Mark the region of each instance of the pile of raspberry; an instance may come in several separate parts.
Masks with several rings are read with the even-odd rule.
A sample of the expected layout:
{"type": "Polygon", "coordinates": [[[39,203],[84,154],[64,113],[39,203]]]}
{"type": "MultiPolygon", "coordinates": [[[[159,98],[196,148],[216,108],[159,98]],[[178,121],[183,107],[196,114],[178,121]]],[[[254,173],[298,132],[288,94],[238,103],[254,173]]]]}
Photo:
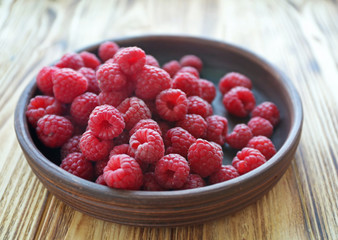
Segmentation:
{"type": "Polygon", "coordinates": [[[223,95],[223,104],[229,114],[239,118],[250,119],[247,123],[238,124],[229,133],[227,117],[213,114],[212,102],[216,95],[216,88],[211,81],[199,77],[204,63],[196,55],[185,55],[179,60],[172,60],[160,66],[155,57],[146,54],[140,47],[119,47],[115,42],[107,41],[100,45],[96,54],[84,51],[79,53],[67,53],[55,65],[42,68],[35,79],[40,93],[30,100],[26,113],[28,122],[35,130],[40,141],[47,147],[60,149],[61,168],[81,178],[114,188],[122,189],[154,191],[190,189],[226,181],[251,171],[267,161],[277,152],[270,138],[280,118],[277,106],[271,102],[264,102],[257,105],[252,89],[252,82],[248,77],[236,72],[228,73],[220,79],[218,88],[223,95]],[[229,148],[239,149],[231,165],[223,165],[223,152],[229,148]]]}

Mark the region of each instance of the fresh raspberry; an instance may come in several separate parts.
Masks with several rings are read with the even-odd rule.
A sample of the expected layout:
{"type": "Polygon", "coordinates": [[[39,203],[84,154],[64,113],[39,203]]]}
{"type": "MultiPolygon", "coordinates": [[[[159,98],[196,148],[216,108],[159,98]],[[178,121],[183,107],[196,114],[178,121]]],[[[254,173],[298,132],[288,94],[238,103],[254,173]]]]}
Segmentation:
{"type": "Polygon", "coordinates": [[[246,147],[237,153],[232,162],[232,164],[237,170],[240,175],[249,172],[254,169],[258,167],[266,162],[264,155],[262,155],[260,151],[256,149],[246,147]]]}
{"type": "Polygon", "coordinates": [[[113,155],[122,154],[128,154],[129,144],[123,144],[115,146],[114,147],[110,152],[109,157],[109,160],[113,155]]]}
{"type": "Polygon", "coordinates": [[[101,62],[97,57],[95,54],[85,51],[83,51],[79,54],[83,61],[86,68],[90,68],[94,70],[101,64],[101,62]]]}
{"type": "Polygon", "coordinates": [[[130,139],[129,135],[129,131],[128,130],[124,130],[120,135],[113,139],[114,143],[114,145],[130,144],[129,143],[129,139],[130,139]]]}
{"type": "Polygon", "coordinates": [[[69,68],[75,70],[77,70],[85,66],[82,58],[79,54],[75,53],[65,53],[61,58],[55,65],[56,67],[61,68],[69,68]]]}
{"type": "Polygon", "coordinates": [[[228,123],[227,119],[221,116],[215,115],[213,115],[206,118],[207,125],[207,129],[206,140],[214,142],[222,146],[223,145],[225,144],[226,140],[227,133],[228,129],[228,123]]]}
{"type": "Polygon", "coordinates": [[[93,167],[91,162],[85,159],[85,158],[82,153],[75,152],[77,153],[72,153],[62,160],[60,167],[70,173],[81,178],[91,181],[93,178],[93,167]]]}
{"type": "Polygon", "coordinates": [[[249,89],[252,89],[252,84],[251,80],[247,77],[239,73],[235,72],[230,72],[221,78],[219,84],[219,90],[220,90],[222,94],[226,94],[229,90],[235,87],[240,86],[245,87],[249,89]]]}
{"type": "Polygon", "coordinates": [[[84,76],[87,80],[88,84],[87,89],[88,92],[92,92],[96,94],[99,94],[100,92],[100,90],[96,76],[96,74],[94,70],[90,68],[85,67],[78,69],[78,72],[84,76]]]}
{"type": "Polygon", "coordinates": [[[120,70],[120,68],[118,64],[102,64],[98,69],[96,73],[96,75],[99,85],[100,89],[105,92],[115,91],[120,90],[126,87],[127,82],[127,78],[125,74],[120,70]]]}
{"type": "Polygon", "coordinates": [[[104,169],[104,174],[103,172],[104,179],[108,186],[114,188],[122,189],[137,190],[142,186],[143,182],[143,174],[141,169],[139,165],[134,158],[124,154],[118,155],[113,155],[109,160],[106,167],[104,169]]]}
{"type": "Polygon", "coordinates": [[[92,132],[96,136],[101,139],[106,140],[111,140],[121,134],[125,127],[125,123],[121,114],[115,107],[108,105],[100,105],[95,108],[89,116],[88,127],[92,132]]]}
{"type": "Polygon", "coordinates": [[[158,67],[159,69],[160,66],[157,60],[154,56],[150,55],[146,55],[146,65],[150,65],[156,67],[158,67]]]}
{"type": "Polygon", "coordinates": [[[103,173],[104,168],[107,166],[108,160],[111,158],[106,158],[108,159],[104,158],[106,159],[100,160],[95,162],[94,171],[94,176],[97,177],[101,176],[103,173]]]}
{"type": "Polygon", "coordinates": [[[44,96],[38,95],[31,99],[30,102],[27,107],[26,114],[28,122],[34,127],[36,127],[38,120],[42,117],[48,114],[61,115],[62,115],[63,111],[63,109],[62,104],[53,97],[48,96],[44,96]]]}
{"type": "Polygon", "coordinates": [[[193,67],[188,66],[184,66],[186,67],[183,67],[177,72],[175,76],[182,73],[189,73],[193,75],[198,79],[199,79],[199,73],[197,69],[193,67]]]}
{"type": "Polygon", "coordinates": [[[116,43],[111,41],[108,41],[101,44],[100,45],[98,50],[98,54],[102,61],[105,62],[109,59],[113,58],[116,53],[119,49],[119,47],[116,43]]]}
{"type": "Polygon", "coordinates": [[[81,139],[81,135],[77,135],[72,137],[69,140],[63,144],[60,151],[61,155],[61,159],[64,159],[68,154],[76,152],[81,152],[79,145],[80,139],[81,139]]]}
{"type": "Polygon", "coordinates": [[[162,119],[169,121],[175,121],[182,120],[187,113],[188,109],[188,101],[185,93],[182,91],[178,89],[169,89],[162,91],[156,98],[156,106],[157,112],[162,119]]]}
{"type": "Polygon", "coordinates": [[[275,126],[277,125],[280,119],[280,115],[279,111],[277,107],[274,103],[270,102],[266,101],[268,102],[264,102],[255,107],[253,111],[252,112],[252,117],[256,117],[258,116],[266,119],[269,120],[272,125],[275,126]]]}
{"type": "Polygon", "coordinates": [[[187,180],[189,175],[190,169],[189,165],[185,158],[178,154],[168,154],[160,159],[157,163],[155,169],[155,176],[158,183],[163,187],[167,189],[179,189],[184,185],[187,180]]]}
{"type": "Polygon", "coordinates": [[[139,72],[139,73],[136,78],[137,83],[136,81],[135,95],[140,98],[146,100],[150,100],[155,99],[158,94],[162,91],[166,89],[171,88],[172,84],[172,80],[167,72],[160,68],[155,67],[147,65],[139,72]]]}
{"type": "Polygon", "coordinates": [[[162,66],[162,69],[166,71],[170,76],[170,77],[174,77],[177,72],[181,69],[181,67],[180,63],[176,60],[171,60],[173,61],[170,61],[166,63],[162,66]]]}
{"type": "Polygon", "coordinates": [[[255,98],[252,92],[252,91],[247,88],[243,87],[235,87],[225,94],[223,98],[223,103],[228,113],[238,117],[244,117],[248,116],[250,112],[254,109],[255,105],[255,98]]]}
{"type": "Polygon", "coordinates": [[[75,98],[72,103],[70,109],[70,113],[76,123],[83,126],[87,125],[89,117],[91,113],[96,106],[98,106],[98,97],[95,93],[87,92],[75,98]]]}
{"type": "Polygon", "coordinates": [[[236,124],[232,132],[226,137],[226,141],[229,145],[231,147],[236,149],[240,149],[246,146],[249,141],[253,136],[253,135],[250,129],[247,125],[243,124],[236,124]]]}
{"type": "Polygon", "coordinates": [[[137,47],[127,47],[117,52],[114,57],[115,62],[119,65],[121,69],[125,74],[130,75],[140,72],[145,65],[146,61],[146,56],[145,52],[141,49],[137,47]]]}
{"type": "Polygon", "coordinates": [[[53,96],[53,74],[59,69],[55,67],[45,66],[47,67],[43,67],[39,72],[36,78],[36,82],[39,89],[42,93],[46,95],[53,96]]]}
{"type": "Polygon", "coordinates": [[[200,90],[198,81],[199,81],[197,77],[189,73],[179,73],[178,75],[177,73],[173,79],[173,88],[176,89],[180,89],[184,92],[185,92],[187,96],[199,96],[200,94],[200,90]]]}
{"type": "Polygon", "coordinates": [[[216,95],[216,88],[212,82],[204,79],[200,79],[198,82],[200,90],[200,92],[199,96],[203,99],[210,103],[215,99],[216,95]]]}
{"type": "Polygon", "coordinates": [[[189,147],[196,141],[195,137],[194,137],[187,131],[180,127],[176,127],[167,131],[167,132],[164,139],[166,148],[166,152],[167,154],[174,153],[179,154],[184,157],[186,158],[187,156],[189,147]]]}
{"type": "Polygon", "coordinates": [[[103,105],[106,104],[115,107],[119,106],[122,102],[122,101],[128,97],[127,91],[123,90],[119,90],[121,91],[102,92],[98,95],[98,99],[99,105],[103,105]]]}
{"type": "Polygon", "coordinates": [[[205,137],[207,130],[207,123],[204,118],[199,115],[195,114],[186,114],[184,118],[182,120],[178,121],[176,125],[179,127],[181,127],[186,130],[190,133],[196,138],[205,137]]]}
{"type": "Polygon", "coordinates": [[[272,135],[273,131],[273,125],[266,119],[259,117],[253,117],[247,124],[254,136],[258,136],[260,135],[264,136],[269,137],[272,135]]]}
{"type": "Polygon", "coordinates": [[[188,178],[184,185],[180,188],[181,190],[186,189],[192,189],[206,186],[206,184],[202,177],[200,175],[196,174],[189,174],[188,178]]]}
{"type": "Polygon", "coordinates": [[[48,114],[38,120],[37,125],[36,131],[39,139],[41,140],[44,145],[51,148],[55,148],[60,147],[70,139],[73,134],[73,126],[71,122],[67,119],[64,117],[51,114],[51,115],[48,114]]]}
{"type": "Polygon", "coordinates": [[[268,138],[264,136],[258,136],[254,137],[248,142],[247,147],[256,149],[260,151],[265,157],[266,160],[268,160],[273,156],[275,155],[276,151],[275,147],[271,140],[268,138]]]}
{"type": "Polygon", "coordinates": [[[207,177],[215,172],[219,171],[221,167],[223,158],[223,153],[222,149],[218,144],[212,143],[202,139],[197,139],[195,143],[190,146],[188,153],[188,159],[192,172],[199,174],[202,178],[207,177]]]}
{"type": "Polygon", "coordinates": [[[166,189],[162,187],[157,183],[157,181],[154,172],[148,172],[144,174],[144,179],[143,183],[142,190],[149,191],[162,191],[166,189]]]}
{"type": "Polygon", "coordinates": [[[131,152],[135,157],[135,159],[138,159],[146,163],[154,163],[158,161],[161,157],[163,157],[165,149],[164,150],[164,145],[163,140],[160,134],[157,132],[153,130],[149,129],[141,129],[137,131],[130,137],[129,144],[129,149],[131,152]]]}
{"type": "Polygon", "coordinates": [[[211,175],[210,176],[208,180],[209,182],[209,184],[214,184],[222,182],[235,178],[239,176],[239,174],[236,168],[235,168],[231,165],[222,165],[220,170],[216,172],[211,175]]]}
{"type": "Polygon", "coordinates": [[[137,131],[141,129],[151,129],[157,132],[162,136],[162,133],[160,128],[156,121],[155,121],[151,119],[141,119],[129,132],[129,136],[131,136],[137,131]]]}
{"type": "Polygon", "coordinates": [[[121,113],[124,119],[126,127],[126,130],[129,130],[134,127],[134,125],[138,122],[143,119],[147,119],[151,118],[151,113],[149,109],[144,102],[140,99],[136,97],[132,97],[124,100],[117,108],[121,113]]]}
{"type": "Polygon", "coordinates": [[[185,55],[180,59],[180,63],[183,67],[185,66],[189,66],[193,67],[199,71],[197,72],[201,72],[203,65],[203,63],[201,59],[195,55],[185,55]]]}
{"type": "Polygon", "coordinates": [[[102,185],[107,186],[107,185],[104,179],[103,174],[99,176],[98,176],[96,180],[95,179],[95,183],[102,185]]]}
{"type": "Polygon", "coordinates": [[[66,103],[71,103],[75,97],[79,96],[87,90],[88,83],[86,78],[81,74],[71,69],[65,68],[59,70],[54,73],[53,82],[53,91],[55,98],[61,102],[66,103]]]}
{"type": "Polygon", "coordinates": [[[188,97],[188,114],[197,114],[205,118],[213,114],[213,110],[211,105],[208,102],[197,96],[192,96],[188,97]]]}
{"type": "Polygon", "coordinates": [[[81,151],[85,157],[89,160],[93,161],[97,161],[105,159],[108,156],[111,149],[113,145],[112,141],[108,140],[102,140],[98,138],[89,130],[84,133],[83,134],[80,140],[80,147],[81,151]]]}

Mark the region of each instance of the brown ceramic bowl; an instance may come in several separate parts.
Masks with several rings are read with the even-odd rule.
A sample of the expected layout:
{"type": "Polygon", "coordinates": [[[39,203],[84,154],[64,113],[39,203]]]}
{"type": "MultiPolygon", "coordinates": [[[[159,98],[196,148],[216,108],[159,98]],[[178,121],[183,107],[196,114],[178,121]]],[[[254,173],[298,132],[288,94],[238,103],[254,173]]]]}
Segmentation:
{"type": "MultiPolygon", "coordinates": [[[[15,114],[15,128],[18,140],[29,164],[36,175],[50,192],[67,204],[80,211],[101,219],[124,224],[144,226],[175,226],[199,223],[238,211],[259,199],[275,185],[288,168],[293,157],[300,139],[302,123],[302,105],[299,95],[290,81],[274,67],[259,57],[243,49],[222,42],[191,37],[173,36],[145,36],[119,39],[114,40],[121,46],[138,46],[157,58],[161,64],[172,59],[177,59],[186,54],[194,54],[201,57],[204,63],[204,67],[201,76],[214,82],[216,86],[220,78],[229,71],[237,71],[249,76],[252,80],[257,103],[267,100],[274,102],[280,110],[282,120],[275,130],[272,139],[278,151],[275,156],[263,165],[252,171],[235,179],[229,181],[200,188],[188,190],[152,192],[146,191],[130,191],[113,189],[87,181],[72,175],[59,167],[60,160],[58,151],[44,148],[37,139],[33,130],[28,126],[25,115],[26,107],[30,100],[38,91],[34,79],[26,88],[22,94],[17,106],[15,114]]],[[[233,118],[227,115],[222,104],[220,92],[213,103],[215,113],[226,116],[229,120],[230,130],[237,123],[249,120],[233,118]]],[[[236,152],[225,148],[224,164],[229,164],[236,152]]],[[[99,44],[82,49],[96,53],[99,44]]]]}

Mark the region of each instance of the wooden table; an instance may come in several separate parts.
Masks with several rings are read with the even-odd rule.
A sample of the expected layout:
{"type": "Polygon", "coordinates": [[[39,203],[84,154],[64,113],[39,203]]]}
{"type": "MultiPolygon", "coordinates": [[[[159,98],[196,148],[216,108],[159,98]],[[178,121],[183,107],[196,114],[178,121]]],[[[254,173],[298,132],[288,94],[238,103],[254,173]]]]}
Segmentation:
{"type": "Polygon", "coordinates": [[[150,0],[146,1],[51,1],[1,0],[0,5],[0,184],[0,239],[197,239],[338,239],[338,179],[337,175],[338,143],[338,50],[338,5],[336,1],[304,1],[300,0],[278,1],[197,0],[181,1],[150,0]],[[50,194],[33,174],[24,157],[15,136],[13,113],[18,99],[25,86],[37,73],[39,69],[57,59],[63,54],[105,39],[142,34],[181,34],[206,37],[229,42],[251,50],[276,65],[291,78],[302,98],[304,110],[304,122],[301,142],[291,166],[275,187],[265,196],[256,203],[234,214],[201,225],[169,228],[131,227],[102,221],[73,210],[50,194]]]}

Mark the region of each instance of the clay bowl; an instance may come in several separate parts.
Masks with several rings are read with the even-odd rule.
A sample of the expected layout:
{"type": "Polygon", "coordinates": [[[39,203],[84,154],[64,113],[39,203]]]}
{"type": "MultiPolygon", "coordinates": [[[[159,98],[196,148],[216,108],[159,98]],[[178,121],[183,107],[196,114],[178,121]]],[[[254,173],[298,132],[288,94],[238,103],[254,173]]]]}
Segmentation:
{"type": "MultiPolygon", "coordinates": [[[[280,110],[282,120],[275,130],[272,139],[278,151],[275,156],[263,165],[252,171],[235,179],[225,182],[191,190],[163,191],[157,192],[116,190],[87,181],[72,175],[57,166],[60,162],[57,150],[46,149],[39,143],[33,130],[28,126],[25,115],[25,111],[30,98],[38,92],[34,79],[26,88],[22,94],[17,106],[15,114],[15,128],[18,140],[29,164],[36,175],[48,190],[63,202],[84,213],[105,220],[125,224],[143,226],[175,226],[199,223],[233,213],[253,203],[269,191],[277,182],[288,168],[293,157],[300,139],[303,115],[300,97],[289,79],[282,74],[273,66],[261,58],[243,49],[222,42],[191,37],[173,36],[145,36],[117,39],[113,39],[121,46],[138,46],[157,58],[161,64],[172,59],[178,59],[185,54],[194,54],[200,56],[205,64],[201,76],[214,82],[216,86],[220,78],[229,71],[236,71],[247,75],[252,79],[257,103],[267,100],[274,102],[280,110]]],[[[238,122],[245,122],[249,119],[238,119],[228,116],[223,107],[219,91],[217,97],[213,102],[214,112],[227,117],[229,121],[229,130],[238,122]]],[[[224,148],[225,155],[224,163],[229,164],[237,152],[224,148]]],[[[86,50],[96,53],[99,43],[79,51],[86,50]]]]}

